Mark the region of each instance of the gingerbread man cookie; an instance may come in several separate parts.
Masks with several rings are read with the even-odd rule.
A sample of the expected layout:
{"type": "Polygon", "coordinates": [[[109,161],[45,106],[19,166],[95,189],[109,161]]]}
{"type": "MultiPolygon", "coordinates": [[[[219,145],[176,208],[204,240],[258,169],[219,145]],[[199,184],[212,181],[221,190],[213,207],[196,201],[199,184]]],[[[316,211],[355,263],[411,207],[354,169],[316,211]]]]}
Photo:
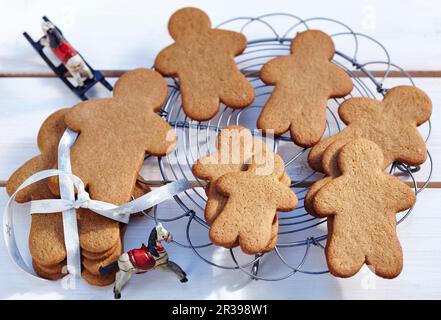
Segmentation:
{"type": "Polygon", "coordinates": [[[195,176],[201,179],[210,181],[206,188],[208,198],[205,210],[205,220],[210,224],[212,223],[222,207],[225,199],[222,195],[218,194],[215,188],[212,188],[218,178],[227,173],[232,172],[238,172],[246,169],[251,157],[253,153],[253,138],[249,130],[240,126],[229,126],[222,129],[217,137],[216,144],[218,151],[210,154],[197,160],[191,168],[195,176]]]}
{"type": "Polygon", "coordinates": [[[291,55],[278,57],[271,60],[264,65],[260,73],[260,77],[266,84],[275,85],[274,90],[259,116],[257,123],[258,128],[267,131],[273,130],[275,135],[281,135],[290,130],[292,140],[298,145],[304,147],[310,147],[320,141],[326,127],[326,108],[328,99],[332,98],[343,97],[352,91],[353,84],[348,74],[343,69],[330,62],[335,53],[333,41],[327,34],[318,30],[308,30],[298,34],[291,42],[291,55]]]}
{"type": "MultiPolygon", "coordinates": [[[[207,223],[211,225],[222,210],[227,200],[225,196],[216,191],[216,182],[218,178],[227,173],[234,172],[239,172],[245,170],[252,161],[252,155],[264,153],[273,156],[265,143],[259,139],[253,137],[250,131],[244,127],[231,125],[222,129],[217,138],[217,146],[218,152],[210,154],[200,159],[193,165],[192,170],[196,177],[210,181],[205,188],[207,197],[207,201],[204,212],[207,223]]],[[[271,251],[275,246],[277,241],[278,223],[277,215],[273,223],[271,232],[272,236],[270,241],[267,246],[262,252],[271,251]]],[[[286,186],[290,186],[291,181],[288,175],[284,173],[281,180],[286,186]]],[[[236,242],[233,247],[238,246],[236,242]]]]}
{"type": "MultiPolygon", "coordinates": [[[[47,214],[32,214],[29,238],[29,248],[32,258],[32,264],[37,274],[47,279],[55,280],[67,274],[65,267],[66,263],[66,252],[64,242],[63,221],[60,213],[51,213],[47,214]]],[[[40,171],[52,168],[56,162],[58,142],[66,129],[64,118],[69,109],[61,109],[50,115],[41,126],[38,136],[38,144],[41,154],[28,161],[13,173],[9,179],[6,187],[8,194],[12,195],[19,186],[30,176],[40,171]]],[[[114,235],[119,235],[118,223],[107,218],[92,214],[85,210],[77,213],[81,247],[89,247],[88,242],[98,244],[96,248],[111,246],[112,252],[122,252],[117,250],[116,245],[121,243],[120,239],[114,235]]],[[[51,192],[48,186],[48,178],[37,182],[21,190],[16,196],[16,201],[22,203],[34,200],[59,198],[51,192]]],[[[137,183],[134,192],[135,198],[147,193],[150,189],[137,183]]],[[[83,249],[80,253],[86,257],[102,255],[103,259],[109,256],[106,251],[93,253],[83,249]]]]}
{"type": "Polygon", "coordinates": [[[396,232],[396,214],[411,207],[417,201],[413,190],[397,178],[382,171],[384,162],[382,149],[371,141],[364,139],[357,139],[342,147],[338,157],[338,164],[342,175],[332,179],[318,191],[314,198],[313,204],[316,215],[323,217],[331,217],[328,239],[325,252],[330,271],[333,275],[341,277],[349,277],[358,272],[364,263],[370,265],[376,274],[385,278],[394,278],[401,272],[403,263],[402,250],[396,232]]]}
{"type": "MultiPolygon", "coordinates": [[[[66,125],[73,130],[80,133],[71,150],[71,156],[72,172],[81,178],[87,188],[92,199],[108,202],[119,206],[130,201],[135,186],[138,173],[143,163],[145,154],[163,156],[172,150],[176,143],[176,136],[169,124],[156,113],[160,110],[167,95],[167,85],[164,79],[156,72],[149,69],[141,68],[126,73],[117,81],[114,87],[114,98],[98,99],[82,102],[72,108],[65,116],[66,125]]],[[[52,179],[52,191],[57,192],[58,188],[52,179]]],[[[88,250],[94,252],[93,247],[88,250]]]]}
{"type": "MultiPolygon", "coordinates": [[[[64,242],[64,234],[61,213],[50,213],[48,214],[33,214],[31,218],[31,225],[29,237],[29,248],[37,274],[46,278],[49,273],[57,277],[61,276],[61,272],[58,272],[65,263],[66,253],[64,242]],[[54,269],[54,272],[48,272],[48,269],[54,269]],[[44,266],[49,266],[45,270],[44,266]]],[[[62,135],[66,128],[64,124],[64,117],[69,109],[61,109],[50,115],[43,123],[39,131],[37,140],[41,154],[31,159],[15,171],[8,180],[6,187],[7,193],[11,196],[23,182],[33,174],[43,170],[50,169],[56,161],[57,149],[58,143],[62,135]]],[[[48,178],[30,185],[17,193],[15,201],[19,203],[27,202],[32,200],[49,199],[57,199],[48,188],[48,178]]]]}
{"type": "Polygon", "coordinates": [[[327,148],[323,154],[323,170],[326,176],[315,182],[308,190],[304,200],[304,207],[308,213],[309,213],[315,217],[315,213],[313,209],[313,203],[315,194],[320,190],[320,188],[330,181],[341,174],[339,169],[337,160],[339,151],[344,145],[352,141],[353,139],[343,138],[338,140],[329,146],[327,148]]]}
{"type": "Polygon", "coordinates": [[[328,167],[327,171],[336,170],[331,168],[340,147],[350,140],[357,138],[366,138],[378,144],[383,152],[384,162],[381,167],[385,168],[395,161],[399,161],[408,165],[420,165],[426,160],[427,154],[425,142],[417,130],[418,126],[429,120],[432,110],[432,104],[430,98],[421,90],[412,86],[398,86],[389,90],[384,97],[383,102],[368,98],[351,98],[341,104],[338,111],[340,117],[347,127],[337,134],[320,142],[312,148],[308,156],[308,162],[312,169],[322,172],[328,167]],[[333,152],[328,152],[327,158],[324,158],[324,151],[334,143],[333,152]]]}
{"type": "Polygon", "coordinates": [[[219,110],[220,102],[232,108],[243,108],[248,106],[253,102],[255,94],[252,86],[238,69],[233,58],[245,50],[247,43],[245,36],[236,32],[211,28],[211,23],[208,16],[201,10],[194,8],[183,8],[174,13],[169,20],[168,29],[175,43],[162,50],[155,59],[155,69],[166,76],[178,77],[182,96],[183,109],[186,115],[195,120],[205,121],[214,117],[219,110]]]}
{"type": "Polygon", "coordinates": [[[288,211],[294,209],[297,204],[297,198],[290,188],[280,180],[284,173],[284,162],[279,156],[275,154],[272,171],[268,174],[258,174],[259,165],[251,164],[246,171],[228,173],[220,177],[216,183],[216,190],[228,199],[211,226],[209,235],[212,242],[218,245],[230,248],[238,242],[244,253],[253,254],[265,251],[272,238],[272,229],[277,211],[288,211]]]}

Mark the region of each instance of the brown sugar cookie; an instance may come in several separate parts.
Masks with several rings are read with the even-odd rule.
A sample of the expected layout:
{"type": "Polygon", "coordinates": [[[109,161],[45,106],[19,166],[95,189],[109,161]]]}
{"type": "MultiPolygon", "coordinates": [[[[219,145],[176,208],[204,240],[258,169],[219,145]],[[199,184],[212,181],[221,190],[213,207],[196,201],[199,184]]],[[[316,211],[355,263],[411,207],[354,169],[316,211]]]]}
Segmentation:
{"type": "MultiPolygon", "coordinates": [[[[333,177],[326,176],[321,179],[317,180],[308,190],[305,196],[304,201],[304,207],[306,211],[310,214],[314,216],[316,216],[315,212],[314,211],[314,198],[318,191],[325,185],[329,182],[332,181],[333,177]]],[[[330,218],[329,216],[328,219],[330,218]]]]}
{"type": "Polygon", "coordinates": [[[211,226],[209,235],[212,242],[220,246],[231,247],[238,241],[241,248],[245,253],[252,254],[263,252],[272,239],[271,230],[277,210],[282,211],[288,211],[294,209],[297,204],[297,198],[290,188],[278,180],[284,174],[284,162],[279,156],[275,155],[272,171],[265,174],[259,173],[259,165],[251,164],[246,171],[228,173],[220,177],[216,183],[216,190],[228,198],[227,202],[211,226]]]}
{"type": "Polygon", "coordinates": [[[398,86],[389,90],[382,101],[366,98],[352,98],[345,101],[341,104],[338,111],[340,117],[347,127],[337,134],[322,141],[313,147],[308,156],[308,163],[312,169],[322,172],[331,166],[330,162],[334,161],[339,148],[334,147],[334,154],[329,154],[324,164],[324,151],[333,144],[339,142],[342,146],[341,140],[350,140],[358,138],[365,138],[374,142],[382,149],[384,161],[381,167],[385,168],[397,160],[408,165],[420,165],[426,160],[427,154],[425,142],[417,130],[418,126],[429,120],[432,110],[432,104],[430,98],[421,90],[412,86],[398,86]]]}
{"type": "MultiPolygon", "coordinates": [[[[37,139],[37,144],[41,154],[28,161],[13,173],[9,179],[6,188],[8,194],[12,195],[19,186],[31,175],[39,171],[51,168],[56,160],[57,154],[58,143],[66,128],[64,121],[64,117],[68,110],[67,108],[52,113],[43,123],[39,131],[37,139]]],[[[16,202],[23,203],[32,200],[45,199],[43,198],[53,196],[48,189],[46,180],[42,180],[30,185],[17,193],[15,200],[16,202]]]]}
{"type": "MultiPolygon", "coordinates": [[[[227,173],[234,172],[238,172],[246,169],[251,160],[250,159],[253,154],[254,145],[257,141],[248,129],[240,126],[229,126],[222,129],[218,136],[216,141],[217,151],[199,159],[195,163],[192,167],[193,174],[198,178],[208,180],[213,186],[218,178],[227,173]]],[[[223,206],[225,201],[225,197],[219,194],[214,187],[207,186],[206,191],[208,198],[204,213],[206,222],[211,224],[223,206]]],[[[263,144],[258,146],[263,147],[263,144]]]]}
{"type": "MultiPolygon", "coordinates": [[[[201,158],[194,164],[192,169],[194,174],[199,178],[210,180],[205,189],[208,200],[204,211],[206,220],[208,224],[212,224],[227,202],[227,198],[216,190],[215,185],[218,178],[226,173],[243,171],[247,168],[254,154],[266,153],[271,154],[266,144],[259,139],[253,137],[248,129],[240,126],[229,126],[222,129],[217,138],[217,152],[201,158]]],[[[262,252],[272,251],[277,241],[278,222],[277,215],[273,222],[271,232],[271,239],[266,248],[262,249],[262,252]]],[[[289,176],[284,172],[280,179],[281,182],[289,186],[291,182],[289,176]]],[[[223,246],[231,248],[240,244],[238,242],[223,246]]]]}
{"type": "MultiPolygon", "coordinates": [[[[41,154],[29,160],[12,174],[7,183],[6,188],[8,194],[12,195],[19,186],[28,178],[39,171],[51,168],[56,160],[58,142],[66,128],[64,124],[64,117],[68,109],[61,109],[50,115],[43,123],[39,131],[37,140],[41,154]]],[[[66,257],[66,252],[64,242],[64,236],[61,213],[51,213],[47,214],[33,214],[31,218],[31,225],[29,237],[29,249],[32,256],[39,264],[48,265],[52,265],[62,262],[66,257]]],[[[49,199],[58,198],[52,194],[48,186],[48,178],[37,182],[29,186],[18,192],[15,200],[20,203],[27,202],[32,200],[49,199]]]]}
{"type": "Polygon", "coordinates": [[[330,272],[334,275],[341,277],[349,277],[358,272],[364,263],[373,267],[373,271],[378,275],[385,278],[394,278],[401,272],[403,263],[402,250],[396,232],[396,214],[411,207],[417,201],[413,190],[394,176],[383,172],[383,166],[384,162],[382,149],[371,141],[364,139],[357,139],[342,147],[338,156],[338,164],[342,173],[340,177],[334,178],[320,189],[315,196],[313,203],[315,213],[320,217],[333,216],[325,252],[330,272]]]}
{"type": "MultiPolygon", "coordinates": [[[[29,237],[29,247],[32,257],[41,265],[54,265],[64,260],[66,256],[63,227],[61,213],[50,213],[48,214],[36,214],[32,215],[31,226],[29,237]]],[[[63,122],[68,109],[61,109],[50,116],[43,124],[39,132],[38,139],[38,144],[42,154],[31,159],[16,171],[10,178],[7,185],[7,190],[11,195],[21,183],[33,174],[39,171],[52,168],[56,160],[58,143],[67,126],[63,122]]],[[[80,246],[99,251],[105,251],[108,245],[111,246],[116,243],[119,238],[119,223],[98,215],[93,220],[82,208],[78,213],[80,240],[80,246]],[[97,231],[102,233],[98,236],[97,231]]],[[[48,187],[48,178],[33,184],[19,192],[17,202],[25,202],[33,200],[59,198],[54,195],[48,187]]]]}
{"type": "Polygon", "coordinates": [[[109,249],[103,252],[96,252],[98,253],[90,252],[88,251],[83,249],[81,250],[81,254],[83,257],[93,261],[105,259],[116,251],[118,247],[118,242],[116,242],[114,246],[113,246],[109,249]]]}
{"type": "Polygon", "coordinates": [[[80,245],[82,249],[94,253],[101,253],[107,251],[120,241],[120,230],[118,222],[107,218],[87,209],[79,208],[77,211],[77,215],[79,234],[80,245]]]}
{"type": "MultiPolygon", "coordinates": [[[[169,124],[156,113],[160,110],[167,94],[167,85],[164,79],[156,72],[149,69],[142,68],[124,73],[115,84],[112,98],[88,100],[80,103],[71,108],[65,116],[66,125],[73,130],[80,133],[77,140],[71,150],[71,156],[72,172],[81,178],[88,190],[92,199],[104,201],[117,205],[123,204],[130,201],[138,173],[142,166],[145,154],[163,156],[172,150],[176,143],[176,136],[169,124]]],[[[58,193],[56,179],[51,179],[51,190],[58,193]]]]}
{"type": "Polygon", "coordinates": [[[341,174],[338,166],[337,157],[340,149],[347,143],[352,141],[352,139],[347,139],[343,138],[336,141],[327,148],[323,154],[323,170],[326,176],[321,179],[317,181],[309,188],[304,200],[304,206],[306,211],[312,215],[315,216],[313,209],[313,199],[315,195],[320,189],[323,186],[333,178],[337,177],[341,174]]]}
{"type": "Polygon", "coordinates": [[[344,70],[330,62],[336,52],[332,38],[320,30],[308,30],[297,34],[291,43],[291,54],[286,56],[278,57],[271,60],[264,65],[260,73],[260,78],[267,84],[276,86],[258,118],[257,127],[265,131],[274,130],[274,135],[281,135],[290,130],[292,140],[298,145],[304,147],[310,147],[319,142],[326,128],[326,108],[328,99],[333,98],[344,97],[352,91],[353,85],[351,78],[344,70]]]}
{"type": "Polygon", "coordinates": [[[43,265],[39,263],[34,259],[33,260],[33,264],[38,265],[36,266],[40,269],[39,270],[47,274],[54,274],[67,273],[66,260],[64,260],[60,263],[48,266],[43,265]]]}
{"type": "Polygon", "coordinates": [[[100,266],[105,266],[109,265],[115,261],[121,256],[122,252],[122,245],[121,241],[118,241],[118,243],[114,251],[112,251],[110,255],[102,259],[96,260],[89,260],[88,258],[84,257],[83,256],[82,264],[85,269],[91,273],[98,276],[101,275],[99,271],[100,266]]]}
{"type": "Polygon", "coordinates": [[[98,276],[91,273],[85,269],[84,269],[81,274],[82,278],[88,283],[91,285],[98,286],[107,286],[112,284],[115,280],[115,278],[116,270],[108,274],[98,276]]]}
{"type": "Polygon", "coordinates": [[[56,280],[60,279],[65,276],[65,274],[61,272],[59,273],[48,273],[42,270],[40,266],[33,260],[32,262],[33,268],[37,275],[43,278],[50,280],[56,280]]]}
{"type": "MultiPolygon", "coordinates": [[[[136,183],[132,194],[134,198],[138,198],[150,192],[151,190],[151,188],[147,185],[141,182],[137,181],[136,183]]],[[[149,208],[148,210],[150,210],[149,208]]]]}
{"type": "MultiPolygon", "coordinates": [[[[72,172],[81,178],[87,188],[92,199],[104,201],[117,205],[123,204],[130,201],[138,173],[143,163],[145,153],[160,156],[164,155],[172,149],[176,142],[176,136],[170,125],[156,113],[160,110],[167,94],[167,85],[164,79],[155,71],[141,68],[123,74],[114,86],[114,98],[89,100],[72,107],[65,116],[65,122],[68,127],[80,134],[71,151],[72,172]]],[[[80,209],[80,242],[83,249],[92,252],[103,252],[112,247],[119,239],[119,226],[117,222],[98,215],[88,210],[80,209]]],[[[58,192],[57,179],[51,179],[51,188],[52,192],[58,192]]]]}
{"type": "MultiPolygon", "coordinates": [[[[210,220],[206,223],[212,224],[218,215],[222,210],[227,202],[228,198],[216,191],[215,185],[215,180],[213,183],[209,183],[206,188],[207,192],[207,203],[205,209],[206,215],[210,220]]],[[[274,249],[275,245],[277,244],[278,234],[278,226],[279,222],[276,214],[273,222],[271,232],[271,239],[266,248],[262,250],[262,253],[268,252],[274,249]]],[[[280,179],[280,182],[289,187],[291,183],[289,176],[285,172],[280,179]]],[[[236,242],[231,248],[239,245],[239,242],[236,242]]]]}
{"type": "MultiPolygon", "coordinates": [[[[193,164],[192,169],[193,174],[198,178],[208,180],[209,184],[206,187],[206,192],[208,199],[205,209],[205,219],[210,225],[223,205],[224,197],[216,192],[216,188],[211,188],[210,184],[214,185],[217,179],[226,173],[244,171],[252,161],[263,154],[269,157],[263,161],[271,160],[274,155],[269,149],[265,142],[252,136],[251,132],[246,128],[236,125],[232,125],[222,129],[218,136],[216,141],[217,151],[199,159],[193,164]]],[[[288,185],[291,183],[288,175],[284,173],[281,179],[288,185]]]]}
{"type": "Polygon", "coordinates": [[[252,86],[238,69],[234,59],[246,49],[247,41],[243,34],[231,31],[211,28],[211,23],[208,16],[201,10],[194,8],[184,8],[175,12],[171,17],[168,24],[169,33],[176,42],[161,51],[155,59],[155,69],[166,76],[171,76],[179,78],[184,113],[193,120],[205,121],[214,117],[219,110],[220,102],[232,108],[243,108],[248,106],[253,102],[255,94],[252,86]]]}

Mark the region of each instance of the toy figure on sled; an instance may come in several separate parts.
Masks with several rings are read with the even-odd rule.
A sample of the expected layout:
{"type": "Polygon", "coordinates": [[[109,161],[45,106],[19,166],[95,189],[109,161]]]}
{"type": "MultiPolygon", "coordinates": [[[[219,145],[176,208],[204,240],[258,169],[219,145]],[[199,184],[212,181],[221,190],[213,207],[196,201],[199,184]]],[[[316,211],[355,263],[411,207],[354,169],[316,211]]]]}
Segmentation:
{"type": "Polygon", "coordinates": [[[103,76],[101,72],[94,70],[64,37],[60,29],[53,24],[47,17],[43,17],[42,28],[45,35],[35,42],[26,32],[22,33],[25,37],[48,65],[61,80],[82,100],[87,100],[86,94],[88,90],[92,88],[96,83],[100,82],[110,91],[112,91],[112,87],[103,76]],[[57,66],[48,58],[43,49],[47,47],[51,50],[61,63],[57,66]],[[77,84],[76,87],[67,79],[68,73],[72,76],[77,84]]]}
{"type": "Polygon", "coordinates": [[[141,248],[131,250],[122,254],[117,261],[114,262],[109,265],[100,267],[100,273],[107,274],[113,271],[117,266],[119,270],[116,274],[114,289],[113,288],[115,300],[121,298],[121,291],[123,287],[131,277],[134,274],[144,273],[151,270],[156,269],[162,271],[174,273],[183,284],[188,281],[186,274],[176,263],[168,259],[168,255],[166,250],[161,244],[162,240],[169,244],[172,240],[172,234],[164,228],[160,222],[151,232],[148,241],[148,245],[146,246],[142,244],[141,248]]]}

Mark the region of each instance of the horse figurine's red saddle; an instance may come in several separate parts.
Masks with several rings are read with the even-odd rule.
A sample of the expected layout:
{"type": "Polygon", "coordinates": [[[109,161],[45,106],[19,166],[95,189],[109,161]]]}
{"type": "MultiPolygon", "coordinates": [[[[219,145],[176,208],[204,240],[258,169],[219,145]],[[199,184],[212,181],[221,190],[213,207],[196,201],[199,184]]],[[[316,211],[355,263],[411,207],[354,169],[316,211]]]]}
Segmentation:
{"type": "Polygon", "coordinates": [[[148,251],[148,247],[143,244],[142,243],[142,247],[138,249],[133,249],[127,252],[131,262],[135,268],[147,271],[153,268],[154,267],[156,262],[153,255],[148,251]]]}

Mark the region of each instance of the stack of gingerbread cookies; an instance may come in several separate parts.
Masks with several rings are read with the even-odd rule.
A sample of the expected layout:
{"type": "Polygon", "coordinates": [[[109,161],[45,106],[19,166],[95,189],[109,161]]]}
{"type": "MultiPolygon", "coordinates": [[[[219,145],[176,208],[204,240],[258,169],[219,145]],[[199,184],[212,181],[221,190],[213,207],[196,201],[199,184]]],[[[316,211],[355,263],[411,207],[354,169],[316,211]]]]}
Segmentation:
{"type": "Polygon", "coordinates": [[[205,219],[211,226],[209,236],[213,243],[228,248],[232,248],[238,245],[245,253],[254,254],[273,250],[277,242],[278,224],[277,211],[291,211],[297,206],[297,199],[294,193],[290,188],[291,181],[285,170],[284,162],[279,156],[271,151],[264,142],[252,136],[248,129],[238,126],[230,126],[223,129],[218,135],[217,144],[218,151],[198,160],[193,166],[193,172],[196,177],[210,181],[206,186],[207,202],[205,209],[205,219]]]}
{"type": "MultiPolygon", "coordinates": [[[[430,119],[432,105],[428,96],[422,90],[409,86],[400,86],[389,90],[382,101],[365,98],[350,98],[339,106],[339,117],[348,126],[339,133],[320,142],[326,128],[326,107],[329,99],[343,97],[351,93],[353,86],[350,76],[331,61],[336,51],[331,37],[319,30],[308,30],[299,34],[291,41],[291,54],[270,60],[263,67],[259,75],[262,81],[275,87],[258,118],[257,127],[267,134],[281,135],[289,131],[294,144],[311,149],[307,160],[311,168],[327,175],[312,186],[305,199],[305,207],[311,215],[328,218],[329,237],[326,246],[326,256],[331,274],[346,277],[353,275],[366,263],[380,276],[390,278],[397,276],[402,268],[402,252],[396,233],[395,214],[410,207],[416,201],[413,189],[383,171],[396,161],[409,165],[420,165],[426,160],[426,146],[416,127],[430,119]]],[[[145,155],[162,156],[174,149],[177,136],[168,123],[158,115],[167,95],[167,84],[161,75],[178,77],[182,98],[183,110],[190,119],[201,121],[212,119],[220,109],[220,103],[236,109],[252,105],[255,94],[253,88],[237,67],[234,60],[247,46],[246,38],[240,33],[212,28],[208,16],[198,8],[184,8],[173,14],[169,22],[169,32],[175,42],[160,52],[155,61],[155,70],[138,69],[125,73],[115,84],[113,98],[89,100],[54,113],[43,123],[38,136],[38,146],[42,154],[26,162],[8,180],[7,191],[11,195],[26,178],[39,171],[57,167],[57,145],[67,127],[80,134],[71,150],[72,172],[83,181],[92,199],[120,205],[148,191],[136,183],[145,155]]],[[[215,244],[228,248],[239,246],[246,254],[270,252],[277,244],[278,224],[277,211],[291,211],[297,206],[297,199],[290,187],[291,183],[283,159],[247,129],[239,126],[228,126],[218,133],[217,151],[197,160],[193,166],[194,176],[207,181],[205,218],[210,226],[210,238],[215,244]]],[[[98,269],[115,261],[123,251],[124,226],[87,209],[77,209],[77,215],[84,279],[93,285],[106,285],[114,282],[114,273],[102,275],[98,269]]],[[[61,213],[33,214],[29,242],[35,272],[44,278],[56,280],[65,274],[66,254],[61,213]]],[[[17,194],[16,202],[60,197],[57,178],[50,178],[27,187],[17,194]]]]}
{"type": "Polygon", "coordinates": [[[425,142],[416,128],[430,118],[432,106],[429,97],[420,89],[409,86],[399,86],[389,90],[382,101],[365,98],[351,98],[342,103],[339,108],[339,116],[347,126],[341,132],[318,143],[310,151],[308,161],[311,168],[326,174],[324,178],[316,182],[307,193],[304,204],[309,213],[318,217],[328,216],[328,225],[329,237],[326,248],[326,256],[331,273],[338,276],[347,277],[356,273],[365,261],[376,274],[386,278],[393,278],[400,273],[403,265],[402,252],[395,230],[395,214],[413,206],[416,200],[414,191],[396,178],[383,171],[396,161],[412,166],[419,165],[425,162],[427,155],[425,142]]]}
{"type": "MultiPolygon", "coordinates": [[[[10,195],[30,176],[39,171],[57,167],[57,147],[61,136],[67,127],[79,132],[78,138],[71,150],[71,163],[73,173],[83,181],[92,199],[99,200],[118,205],[124,204],[148,191],[142,184],[137,183],[138,173],[143,163],[145,154],[161,156],[172,150],[176,142],[175,134],[167,122],[156,113],[160,110],[167,94],[167,86],[165,80],[156,72],[149,69],[139,69],[125,73],[115,84],[113,98],[90,100],[79,104],[69,109],[61,109],[53,114],[43,123],[38,136],[38,144],[41,154],[27,162],[10,177],[6,188],[10,195]]],[[[77,217],[82,260],[82,276],[89,283],[95,285],[107,285],[113,282],[115,273],[100,274],[99,268],[116,261],[123,251],[123,239],[124,227],[118,222],[107,218],[87,209],[78,208],[77,217]]],[[[57,279],[66,274],[66,254],[61,213],[33,214],[29,239],[29,246],[34,269],[39,276],[49,279],[57,279]]],[[[26,202],[31,200],[59,198],[58,178],[50,178],[33,184],[20,191],[16,197],[16,202],[26,202]]]]}

